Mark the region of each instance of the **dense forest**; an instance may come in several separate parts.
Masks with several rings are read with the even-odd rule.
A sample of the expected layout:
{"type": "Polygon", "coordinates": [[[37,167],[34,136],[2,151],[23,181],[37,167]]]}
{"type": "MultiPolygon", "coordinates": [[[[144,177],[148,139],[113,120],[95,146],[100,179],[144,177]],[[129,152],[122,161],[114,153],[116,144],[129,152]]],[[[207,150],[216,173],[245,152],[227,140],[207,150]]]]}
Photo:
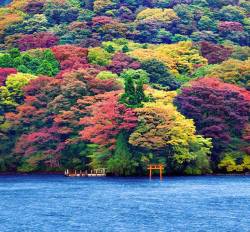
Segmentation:
{"type": "Polygon", "coordinates": [[[195,175],[213,173],[241,173],[250,171],[250,11],[250,2],[246,0],[15,0],[0,9],[0,171],[26,172],[41,171],[58,171],[68,169],[83,170],[102,167],[115,175],[145,175],[147,165],[151,163],[164,163],[168,174],[184,174],[195,175]]]}

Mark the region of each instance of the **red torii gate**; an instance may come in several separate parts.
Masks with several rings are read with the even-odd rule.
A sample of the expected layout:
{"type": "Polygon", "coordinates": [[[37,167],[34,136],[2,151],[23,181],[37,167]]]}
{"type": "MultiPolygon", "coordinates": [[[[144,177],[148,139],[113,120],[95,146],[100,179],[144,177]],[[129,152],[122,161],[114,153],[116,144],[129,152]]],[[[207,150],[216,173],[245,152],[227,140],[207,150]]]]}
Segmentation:
{"type": "Polygon", "coordinates": [[[162,164],[150,164],[149,166],[148,164],[147,170],[149,170],[149,176],[151,180],[152,176],[152,170],[159,170],[160,172],[160,180],[164,179],[163,178],[162,173],[164,169],[164,165],[162,164]]]}

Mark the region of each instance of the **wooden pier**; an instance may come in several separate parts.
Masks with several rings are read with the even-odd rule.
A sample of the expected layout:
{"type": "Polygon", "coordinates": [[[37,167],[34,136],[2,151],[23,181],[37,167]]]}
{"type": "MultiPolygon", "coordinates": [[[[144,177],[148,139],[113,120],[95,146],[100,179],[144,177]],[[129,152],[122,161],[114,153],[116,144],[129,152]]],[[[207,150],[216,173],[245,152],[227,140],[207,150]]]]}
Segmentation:
{"type": "Polygon", "coordinates": [[[89,173],[86,171],[82,171],[80,170],[81,171],[74,170],[72,173],[69,169],[65,170],[64,175],[67,177],[105,177],[106,175],[106,169],[104,168],[98,168],[100,169],[95,169],[90,171],[90,173],[89,173]]]}
{"type": "Polygon", "coordinates": [[[159,172],[160,176],[160,180],[164,179],[163,178],[163,177],[162,173],[163,175],[164,165],[162,164],[150,164],[150,166],[149,164],[147,168],[149,171],[149,177],[151,180],[152,176],[152,171],[155,170],[159,170],[160,174],[159,172]]]}

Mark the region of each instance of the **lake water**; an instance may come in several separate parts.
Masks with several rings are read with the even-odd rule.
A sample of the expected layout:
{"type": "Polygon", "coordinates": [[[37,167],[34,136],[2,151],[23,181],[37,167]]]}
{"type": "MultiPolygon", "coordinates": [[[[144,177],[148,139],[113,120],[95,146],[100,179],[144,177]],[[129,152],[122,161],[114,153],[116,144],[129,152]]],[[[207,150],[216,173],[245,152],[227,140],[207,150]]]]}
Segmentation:
{"type": "Polygon", "coordinates": [[[0,176],[0,232],[72,232],[76,231],[107,232],[130,232],[145,231],[153,232],[157,231],[170,232],[250,232],[250,177],[239,176],[183,177],[167,177],[161,182],[157,179],[149,180],[145,178],[69,178],[53,175],[43,176],[36,175],[32,176],[0,176]]]}
{"type": "Polygon", "coordinates": [[[13,0],[0,0],[0,6],[3,6],[8,4],[13,0]]]}

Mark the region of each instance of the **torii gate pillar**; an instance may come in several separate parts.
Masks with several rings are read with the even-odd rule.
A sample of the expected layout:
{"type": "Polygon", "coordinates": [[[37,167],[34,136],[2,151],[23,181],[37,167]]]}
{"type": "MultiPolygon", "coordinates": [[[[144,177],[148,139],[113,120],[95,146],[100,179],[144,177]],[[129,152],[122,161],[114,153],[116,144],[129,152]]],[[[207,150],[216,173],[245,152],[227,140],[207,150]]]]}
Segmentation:
{"type": "Polygon", "coordinates": [[[149,171],[149,177],[151,180],[152,176],[152,170],[159,170],[160,174],[160,180],[164,179],[163,178],[163,177],[162,173],[163,175],[164,165],[162,164],[150,164],[150,166],[149,164],[147,168],[149,171]]]}

